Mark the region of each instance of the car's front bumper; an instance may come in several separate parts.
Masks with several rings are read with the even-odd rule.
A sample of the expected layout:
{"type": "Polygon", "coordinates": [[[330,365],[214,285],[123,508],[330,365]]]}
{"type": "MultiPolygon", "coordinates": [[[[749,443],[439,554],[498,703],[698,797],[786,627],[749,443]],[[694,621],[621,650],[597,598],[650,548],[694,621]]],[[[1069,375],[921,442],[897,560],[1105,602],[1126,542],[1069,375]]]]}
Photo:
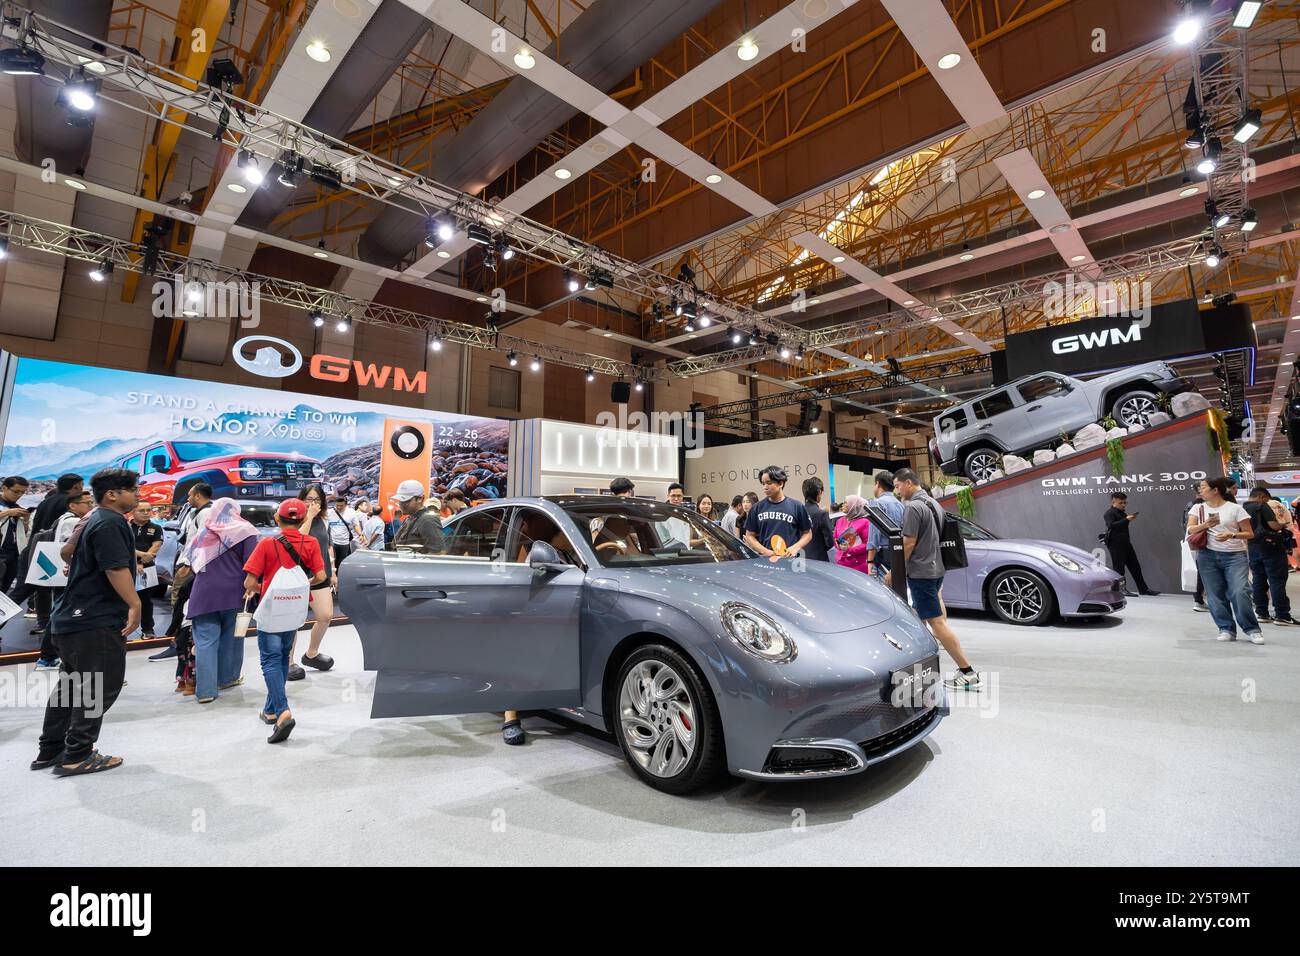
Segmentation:
{"type": "Polygon", "coordinates": [[[1067,618],[1098,617],[1114,613],[1124,608],[1127,602],[1124,593],[1124,579],[1110,571],[1103,572],[1094,572],[1083,579],[1082,586],[1073,592],[1068,599],[1058,594],[1061,616],[1067,618]]]}

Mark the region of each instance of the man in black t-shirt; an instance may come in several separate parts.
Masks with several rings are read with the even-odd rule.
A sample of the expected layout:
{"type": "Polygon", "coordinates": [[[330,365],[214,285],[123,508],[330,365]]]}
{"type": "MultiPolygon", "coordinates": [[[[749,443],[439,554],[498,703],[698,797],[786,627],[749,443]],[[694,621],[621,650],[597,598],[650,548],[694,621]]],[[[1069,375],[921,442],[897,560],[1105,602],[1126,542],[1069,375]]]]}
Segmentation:
{"type": "Polygon", "coordinates": [[[1130,537],[1130,524],[1138,517],[1137,513],[1127,513],[1127,494],[1117,491],[1111,497],[1111,506],[1103,515],[1106,526],[1105,540],[1111,559],[1112,569],[1123,577],[1127,572],[1132,574],[1137,592],[1125,591],[1126,596],[1153,596],[1159,594],[1147,586],[1130,537]]]}
{"type": "Polygon", "coordinates": [[[835,546],[832,526],[828,515],[820,508],[820,499],[825,489],[820,479],[811,477],[803,481],[804,505],[809,517],[812,533],[806,551],[808,558],[816,560],[829,561],[829,555],[835,546]]]}
{"type": "Polygon", "coordinates": [[[744,541],[760,553],[774,559],[784,556],[793,556],[801,552],[812,538],[812,524],[803,504],[785,496],[784,487],[788,479],[785,470],[778,466],[768,466],[759,473],[766,497],[753,505],[745,521],[744,530],[744,541]]]}
{"type": "Polygon", "coordinates": [[[1262,622],[1290,626],[1299,623],[1292,617],[1289,598],[1286,591],[1288,570],[1287,552],[1284,526],[1270,503],[1272,496],[1267,488],[1257,487],[1251,491],[1244,508],[1251,519],[1254,537],[1248,541],[1248,553],[1251,575],[1253,601],[1258,619],[1262,622]],[[1272,595],[1273,613],[1269,613],[1270,594],[1272,595]]]}
{"type": "Polygon", "coordinates": [[[135,589],[135,539],[126,516],[137,506],[137,472],[112,467],[97,472],[90,481],[98,508],[84,519],[75,533],[68,571],[68,583],[53,607],[50,629],[62,660],[59,682],[48,699],[37,759],[31,765],[33,771],[53,766],[55,775],[75,775],[112,769],[122,764],[122,758],[102,755],[94,749],[106,714],[120,693],[125,671],[126,638],[139,624],[140,601],[135,589]]]}

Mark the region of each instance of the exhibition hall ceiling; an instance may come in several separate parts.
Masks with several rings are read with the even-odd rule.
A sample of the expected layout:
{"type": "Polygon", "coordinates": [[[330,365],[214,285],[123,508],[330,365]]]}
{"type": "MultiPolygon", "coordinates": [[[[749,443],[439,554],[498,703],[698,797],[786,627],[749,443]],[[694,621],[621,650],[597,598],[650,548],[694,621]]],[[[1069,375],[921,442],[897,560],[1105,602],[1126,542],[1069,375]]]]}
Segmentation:
{"type": "MultiPolygon", "coordinates": [[[[227,59],[238,72],[230,93],[398,169],[387,193],[308,179],[247,188],[232,149],[193,130],[134,143],[135,195],[204,214],[204,225],[175,233],[175,251],[245,269],[268,244],[315,261],[321,287],[475,325],[535,318],[629,343],[637,360],[670,376],[726,371],[792,387],[893,371],[895,378],[836,406],[921,421],[950,400],[988,386],[987,358],[1009,333],[1087,314],[1099,299],[1083,293],[1062,313],[1052,313],[1042,289],[1047,279],[1137,282],[1155,303],[1232,294],[1252,307],[1261,349],[1248,398],[1259,415],[1289,383],[1297,330],[1290,330],[1296,279],[1296,81],[1300,74],[1300,2],[1268,0],[1249,29],[1231,28],[1232,3],[1103,0],[183,0],[34,4],[41,16],[101,22],[99,37],[201,82],[212,63],[227,59]],[[1190,85],[1207,115],[1235,91],[1235,110],[1258,110],[1259,131],[1243,145],[1227,142],[1208,188],[1233,221],[1217,228],[1207,220],[1207,175],[1196,171],[1204,150],[1188,148],[1190,85]],[[414,187],[427,182],[492,206],[488,243],[473,241],[465,206],[444,239],[414,187]],[[1200,12],[1205,30],[1194,46],[1175,42],[1175,25],[1200,12]],[[181,40],[208,28],[219,38],[198,55],[181,40]],[[479,300],[502,288],[510,308],[493,317],[479,300]],[[1223,168],[1245,160],[1248,175],[1233,183],[1223,168]],[[586,280],[598,269],[613,274],[612,286],[586,280]],[[1248,208],[1257,228],[1239,229],[1248,208]]],[[[124,239],[141,236],[152,215],[103,192],[77,197],[76,226],[124,239]]],[[[101,154],[129,163],[106,129],[126,111],[106,101],[96,119],[87,177],[101,154]]],[[[1272,441],[1267,460],[1281,464],[1284,442],[1272,441]]],[[[1211,376],[1208,362],[1188,373],[1211,376]]]]}

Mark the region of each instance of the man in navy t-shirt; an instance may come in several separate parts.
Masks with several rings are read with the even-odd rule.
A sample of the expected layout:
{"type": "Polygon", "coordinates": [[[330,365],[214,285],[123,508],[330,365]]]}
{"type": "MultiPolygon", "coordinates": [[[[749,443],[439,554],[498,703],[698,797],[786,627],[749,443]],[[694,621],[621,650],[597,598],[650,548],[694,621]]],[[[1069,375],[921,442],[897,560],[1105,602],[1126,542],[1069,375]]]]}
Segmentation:
{"type": "Polygon", "coordinates": [[[812,538],[811,521],[803,504],[784,495],[784,487],[788,478],[783,468],[769,465],[759,473],[766,497],[753,505],[744,523],[744,541],[765,556],[774,558],[800,553],[812,538]]]}

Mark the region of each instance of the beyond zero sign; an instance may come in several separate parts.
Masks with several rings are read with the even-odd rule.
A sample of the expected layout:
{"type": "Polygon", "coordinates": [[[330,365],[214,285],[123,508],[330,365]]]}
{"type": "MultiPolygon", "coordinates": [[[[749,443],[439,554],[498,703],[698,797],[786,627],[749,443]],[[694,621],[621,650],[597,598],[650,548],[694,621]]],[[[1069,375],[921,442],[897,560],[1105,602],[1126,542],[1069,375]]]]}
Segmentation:
{"type": "MultiPolygon", "coordinates": [[[[354,377],[359,385],[425,394],[427,385],[427,374],[423,369],[411,377],[403,367],[370,364],[318,352],[309,361],[309,374],[318,380],[334,382],[345,382],[354,377]]],[[[283,339],[260,335],[252,335],[237,340],[232,347],[232,357],[239,367],[257,376],[269,378],[285,378],[297,372],[304,364],[303,354],[293,344],[283,339]],[[250,356],[247,351],[250,347],[254,350],[250,356]]]]}

